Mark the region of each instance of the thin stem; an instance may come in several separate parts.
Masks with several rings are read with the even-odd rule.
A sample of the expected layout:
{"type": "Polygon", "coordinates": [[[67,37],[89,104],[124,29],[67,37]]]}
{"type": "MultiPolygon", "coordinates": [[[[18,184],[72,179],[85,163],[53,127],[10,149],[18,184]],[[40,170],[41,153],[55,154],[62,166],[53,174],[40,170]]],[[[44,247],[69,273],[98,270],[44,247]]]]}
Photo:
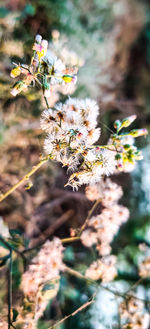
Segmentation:
{"type": "Polygon", "coordinates": [[[100,120],[99,121],[107,130],[113,134],[114,134],[114,131],[108,127],[105,123],[100,120]]]}
{"type": "Polygon", "coordinates": [[[100,202],[101,202],[101,199],[100,199],[96,200],[96,201],[93,206],[89,212],[87,217],[85,221],[80,230],[80,236],[82,232],[86,227],[88,223],[88,222],[92,215],[95,210],[100,202]]]}
{"type": "Polygon", "coordinates": [[[48,102],[47,97],[44,96],[44,99],[48,110],[50,108],[48,102]]]}
{"type": "Polygon", "coordinates": [[[62,243],[74,242],[81,239],[79,238],[81,237],[76,236],[78,237],[70,237],[62,239],[61,240],[62,243]]]}
{"type": "Polygon", "coordinates": [[[75,310],[75,311],[61,319],[61,320],[58,321],[50,327],[47,329],[52,329],[61,324],[69,318],[74,316],[83,310],[88,307],[95,302],[95,298],[96,294],[93,294],[91,298],[90,298],[88,302],[85,303],[75,310]]]}
{"type": "MultiPolygon", "coordinates": [[[[126,298],[131,298],[131,297],[135,299],[140,300],[148,304],[150,304],[150,301],[146,300],[142,298],[140,298],[128,293],[129,292],[121,293],[112,289],[107,286],[107,287],[100,283],[99,286],[103,289],[110,292],[115,295],[119,297],[126,298]]],[[[68,272],[70,274],[80,279],[86,280],[87,282],[95,284],[97,283],[96,281],[88,277],[86,277],[79,272],[75,270],[70,268],[67,266],[65,266],[64,270],[68,272]]]]}
{"type": "Polygon", "coordinates": [[[144,279],[142,276],[141,278],[138,278],[140,279],[136,281],[126,292],[127,293],[136,288],[144,279]]]}
{"type": "MultiPolygon", "coordinates": [[[[61,242],[64,243],[74,242],[75,241],[80,240],[80,237],[70,237],[62,239],[61,238],[61,242]]],[[[33,247],[23,250],[22,253],[23,254],[30,252],[37,249],[43,245],[46,240],[40,244],[37,245],[33,247]]]]}
{"type": "Polygon", "coordinates": [[[6,242],[4,238],[0,235],[0,240],[11,252],[12,249],[8,242],[6,242]]]}
{"type": "Polygon", "coordinates": [[[1,194],[0,198],[0,202],[4,200],[5,199],[19,187],[20,187],[20,185],[26,181],[28,181],[28,180],[42,165],[48,161],[49,157],[50,156],[47,156],[43,158],[37,165],[33,166],[33,167],[21,180],[12,187],[6,192],[3,194],[1,194]]]}
{"type": "Polygon", "coordinates": [[[25,262],[26,259],[24,255],[23,256],[22,251],[20,251],[12,245],[6,241],[5,240],[0,234],[0,240],[11,252],[12,250],[21,256],[24,260],[25,262]]]}
{"type": "Polygon", "coordinates": [[[12,298],[12,250],[10,250],[10,258],[9,262],[8,277],[8,329],[12,328],[11,327],[11,314],[12,298]]]}

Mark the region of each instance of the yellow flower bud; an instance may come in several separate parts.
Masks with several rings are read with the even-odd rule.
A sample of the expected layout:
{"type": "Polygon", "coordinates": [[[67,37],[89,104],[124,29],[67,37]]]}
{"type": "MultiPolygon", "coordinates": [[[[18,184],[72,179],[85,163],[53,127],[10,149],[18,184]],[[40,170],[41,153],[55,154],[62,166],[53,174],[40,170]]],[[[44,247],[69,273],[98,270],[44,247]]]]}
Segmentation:
{"type": "Polygon", "coordinates": [[[126,127],[130,126],[132,122],[136,119],[136,115],[132,115],[122,120],[121,125],[118,130],[119,132],[123,127],[127,128],[126,127]]]}
{"type": "Polygon", "coordinates": [[[10,75],[12,78],[16,78],[17,77],[21,74],[21,68],[19,64],[18,66],[12,69],[10,75]]]}
{"type": "Polygon", "coordinates": [[[139,129],[131,130],[129,134],[129,135],[133,136],[135,138],[140,136],[144,136],[148,134],[148,132],[146,128],[141,128],[143,129],[139,129]]]}
{"type": "Polygon", "coordinates": [[[62,79],[67,83],[71,83],[71,82],[75,83],[76,81],[76,76],[66,75],[68,74],[64,75],[63,74],[62,79]]]}

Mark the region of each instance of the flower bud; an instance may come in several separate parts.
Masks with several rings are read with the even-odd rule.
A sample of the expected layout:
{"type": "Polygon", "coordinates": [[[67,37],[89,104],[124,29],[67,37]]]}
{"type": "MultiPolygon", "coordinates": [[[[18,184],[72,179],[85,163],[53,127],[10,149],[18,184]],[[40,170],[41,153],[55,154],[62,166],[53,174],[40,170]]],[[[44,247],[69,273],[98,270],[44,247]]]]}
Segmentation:
{"type": "Polygon", "coordinates": [[[23,83],[25,82],[21,80],[17,82],[14,86],[10,93],[14,96],[15,96],[28,87],[27,86],[25,83],[23,83]]]}
{"type": "Polygon", "coordinates": [[[16,78],[17,77],[21,74],[21,68],[19,64],[18,66],[12,69],[10,75],[12,78],[16,78]]]}
{"type": "Polygon", "coordinates": [[[68,74],[64,75],[63,74],[62,79],[67,83],[73,82],[75,84],[77,80],[77,77],[74,75],[75,76],[67,75],[68,74]]]}
{"type": "Polygon", "coordinates": [[[132,115],[122,120],[121,124],[118,130],[119,132],[122,128],[126,127],[125,128],[131,125],[132,122],[136,119],[136,115],[132,115]]]}
{"type": "Polygon", "coordinates": [[[43,39],[41,43],[41,46],[45,49],[49,48],[48,47],[48,41],[44,39],[43,39]]]}
{"type": "Polygon", "coordinates": [[[140,136],[144,136],[148,134],[148,132],[146,128],[141,128],[143,129],[135,129],[130,131],[129,135],[133,136],[135,138],[140,136]]]}
{"type": "Polygon", "coordinates": [[[42,36],[39,34],[38,33],[35,37],[35,41],[40,44],[42,40],[42,36]]]}
{"type": "Polygon", "coordinates": [[[119,130],[119,129],[121,126],[121,121],[120,120],[116,120],[114,123],[114,128],[118,130],[119,130]]]}
{"type": "Polygon", "coordinates": [[[115,159],[118,160],[122,159],[122,157],[120,153],[118,153],[115,155],[115,159]]]}
{"type": "Polygon", "coordinates": [[[124,147],[123,148],[126,150],[127,150],[132,146],[130,144],[126,144],[122,146],[124,147]]]}

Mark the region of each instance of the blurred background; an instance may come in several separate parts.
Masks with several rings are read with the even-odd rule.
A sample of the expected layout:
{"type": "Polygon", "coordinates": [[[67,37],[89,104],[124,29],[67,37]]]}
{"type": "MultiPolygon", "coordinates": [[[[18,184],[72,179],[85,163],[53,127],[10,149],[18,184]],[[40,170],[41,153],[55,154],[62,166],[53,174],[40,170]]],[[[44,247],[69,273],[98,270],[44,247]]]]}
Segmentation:
{"type": "MultiPolygon", "coordinates": [[[[13,63],[20,63],[29,64],[32,54],[32,47],[35,35],[39,33],[50,42],[50,47],[56,55],[70,65],[79,67],[77,87],[69,92],[75,97],[83,98],[88,97],[95,99],[98,103],[100,108],[99,126],[102,130],[100,143],[106,143],[110,134],[108,127],[113,129],[113,121],[137,113],[136,128],[145,127],[149,130],[150,122],[150,2],[145,0],[54,0],[6,0],[0,2],[0,155],[1,159],[0,172],[0,191],[5,192],[23,176],[39,161],[39,157],[43,152],[43,134],[40,127],[40,115],[45,106],[39,88],[29,88],[27,92],[19,95],[15,99],[10,94],[10,89],[14,82],[10,76],[10,72],[13,67],[13,63]]],[[[0,205],[0,215],[9,226],[12,235],[17,239],[19,246],[20,240],[32,247],[47,237],[56,236],[62,237],[69,236],[70,227],[76,228],[82,225],[91,206],[84,193],[84,188],[80,188],[78,192],[73,192],[71,188],[64,188],[67,178],[66,169],[55,163],[49,162],[40,169],[31,179],[30,185],[34,184],[29,190],[27,185],[20,187],[0,205]],[[50,233],[48,229],[55,220],[70,209],[74,211],[68,218],[50,233]]],[[[117,175],[114,180],[123,187],[124,196],[121,202],[130,209],[130,220],[122,226],[112,245],[113,251],[118,257],[118,277],[114,284],[119,289],[127,288],[138,279],[137,270],[137,265],[141,256],[140,244],[144,242],[146,246],[150,246],[150,175],[149,171],[150,149],[150,138],[140,137],[137,142],[139,148],[143,150],[144,160],[140,162],[132,173],[117,175]]],[[[78,306],[87,301],[93,290],[92,286],[78,280],[65,276],[62,277],[58,298],[47,308],[43,317],[39,324],[40,329],[46,329],[51,318],[56,319],[73,311],[78,306]]],[[[88,310],[78,314],[61,325],[60,329],[79,328],[91,328],[95,329],[112,328],[117,328],[117,303],[109,292],[100,291],[97,298],[97,302],[88,310]],[[110,326],[113,320],[114,326],[110,326]],[[110,305],[108,314],[108,304],[110,305]]],[[[84,267],[92,261],[93,253],[79,244],[74,242],[73,246],[66,247],[65,260],[70,266],[75,265],[77,270],[84,271],[84,267]]],[[[13,297],[14,305],[20,302],[19,286],[22,268],[17,258],[14,262],[14,273],[13,288],[16,292],[13,297]]],[[[6,291],[5,270],[3,266],[0,273],[0,312],[5,313],[6,291]]],[[[64,101],[67,97],[67,90],[55,90],[50,103],[52,107],[57,100],[64,101]]],[[[139,293],[147,299],[150,294],[150,280],[145,280],[139,287],[139,293]]]]}

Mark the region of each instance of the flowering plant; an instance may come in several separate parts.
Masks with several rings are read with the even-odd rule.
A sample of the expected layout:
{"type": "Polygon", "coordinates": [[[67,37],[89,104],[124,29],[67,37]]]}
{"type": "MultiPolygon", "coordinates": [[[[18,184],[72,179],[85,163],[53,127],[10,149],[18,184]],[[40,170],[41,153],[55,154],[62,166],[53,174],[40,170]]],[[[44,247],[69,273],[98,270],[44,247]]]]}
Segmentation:
{"type": "MultiPolygon", "coordinates": [[[[8,319],[9,325],[18,328],[37,328],[37,324],[44,312],[49,300],[55,297],[59,288],[60,274],[66,272],[79,278],[92,282],[98,281],[101,288],[112,291],[105,284],[113,280],[117,275],[117,256],[111,254],[111,244],[121,225],[129,219],[129,212],[127,208],[117,203],[123,194],[122,188],[106,177],[121,171],[129,171],[133,170],[137,161],[142,159],[142,154],[134,144],[135,138],[147,135],[147,129],[133,129],[128,131],[124,130],[129,127],[136,118],[136,115],[132,115],[122,120],[115,120],[114,125],[115,130],[111,132],[107,145],[95,144],[99,139],[101,131],[97,124],[99,113],[99,108],[96,102],[88,98],[84,99],[68,98],[64,103],[60,102],[49,108],[48,98],[52,95],[52,85],[58,85],[75,84],[77,80],[77,69],[66,68],[63,62],[54,55],[48,51],[48,42],[37,34],[33,48],[33,54],[30,65],[16,64],[10,73],[13,78],[23,76],[22,80],[17,81],[10,92],[14,96],[27,89],[31,85],[36,85],[42,89],[47,108],[43,112],[41,116],[41,127],[46,133],[44,148],[46,154],[35,167],[8,191],[0,196],[0,201],[3,200],[39,169],[42,165],[50,159],[61,163],[66,166],[70,175],[68,182],[65,186],[70,185],[74,190],[84,184],[88,185],[86,189],[87,199],[95,202],[84,223],[79,229],[72,229],[68,238],[61,239],[55,238],[51,241],[44,242],[39,252],[32,260],[28,268],[22,276],[21,289],[24,295],[22,305],[18,307],[17,314],[15,321],[12,320],[11,309],[11,298],[9,298],[8,319]],[[84,275],[68,267],[63,259],[64,248],[63,244],[79,240],[87,248],[95,247],[97,258],[86,269],[84,275]],[[98,209],[98,214],[93,213],[99,204],[102,209],[98,209]]],[[[133,328],[130,314],[137,308],[141,308],[143,304],[136,304],[133,310],[133,299],[141,300],[128,292],[123,295],[115,291],[113,293],[127,300],[132,310],[124,311],[126,305],[123,301],[120,305],[120,311],[124,320],[124,316],[129,320],[128,326],[123,324],[123,328],[133,328]]],[[[10,259],[10,273],[12,266],[12,252],[19,254],[24,260],[26,254],[30,249],[19,250],[11,245],[9,238],[3,234],[1,241],[9,251],[9,255],[3,255],[10,259]]],[[[147,277],[149,272],[149,257],[140,264],[139,273],[142,277],[147,277]]],[[[90,301],[68,316],[49,328],[52,328],[64,321],[70,316],[93,303],[96,297],[96,292],[90,301]]],[[[148,328],[148,317],[147,312],[137,329],[144,323],[144,329],[148,328]]],[[[139,323],[139,316],[134,316],[133,324],[139,323]]]]}

